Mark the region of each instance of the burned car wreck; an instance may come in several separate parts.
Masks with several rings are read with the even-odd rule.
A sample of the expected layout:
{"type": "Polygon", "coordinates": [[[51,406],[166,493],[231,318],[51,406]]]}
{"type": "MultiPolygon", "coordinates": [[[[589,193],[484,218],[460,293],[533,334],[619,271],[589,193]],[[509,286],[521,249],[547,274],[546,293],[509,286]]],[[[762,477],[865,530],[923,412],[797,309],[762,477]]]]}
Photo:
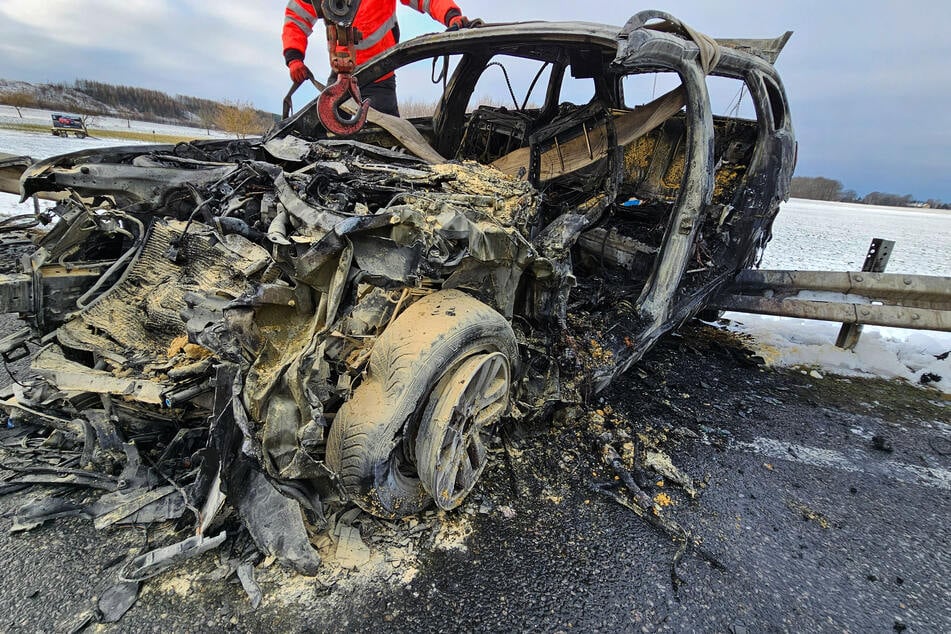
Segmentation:
{"type": "Polygon", "coordinates": [[[502,419],[544,418],[564,403],[582,403],[638,360],[658,338],[695,316],[741,270],[755,264],[789,186],[796,148],[783,86],[772,64],[786,40],[712,40],[661,12],[643,12],[622,28],[584,23],[523,23],[426,36],[402,43],[356,71],[363,82],[420,61],[456,61],[433,116],[405,120],[380,115],[352,139],[328,136],[311,104],[258,139],[82,151],[36,163],[22,173],[20,194],[58,197],[19,272],[3,278],[3,304],[31,324],[1,344],[6,359],[22,355],[30,342],[32,376],[8,387],[2,403],[17,434],[70,449],[67,460],[43,467],[10,465],[5,490],[30,484],[81,485],[104,491],[94,506],[81,510],[101,525],[186,518],[189,539],[136,559],[124,578],[142,580],[183,557],[218,545],[225,504],[241,518],[260,550],[311,574],[320,561],[308,545],[304,522],[321,522],[328,504],[352,502],[377,517],[402,517],[433,505],[452,510],[470,493],[485,466],[493,429],[502,419]],[[544,89],[543,104],[530,108],[528,94],[512,108],[470,105],[481,75],[508,60],[527,60],[541,69],[531,83],[544,89]],[[756,118],[713,115],[707,84],[709,77],[730,78],[750,94],[756,118]],[[680,85],[660,96],[626,93],[627,79],[657,73],[675,76],[680,85]],[[591,100],[577,104],[560,98],[567,76],[591,87],[591,100]]]}

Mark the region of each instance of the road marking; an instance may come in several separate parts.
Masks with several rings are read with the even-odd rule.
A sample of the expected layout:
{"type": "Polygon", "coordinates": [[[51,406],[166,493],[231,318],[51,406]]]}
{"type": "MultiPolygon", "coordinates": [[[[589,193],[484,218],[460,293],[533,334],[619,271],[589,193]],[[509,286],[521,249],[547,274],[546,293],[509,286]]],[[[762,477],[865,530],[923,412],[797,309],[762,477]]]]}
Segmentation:
{"type": "Polygon", "coordinates": [[[922,485],[951,491],[951,471],[946,469],[922,467],[893,461],[882,461],[860,451],[851,451],[849,456],[839,451],[806,446],[773,439],[758,437],[751,442],[735,441],[730,445],[738,449],[762,455],[773,459],[786,460],[817,467],[830,468],[853,473],[861,473],[894,479],[907,484],[922,485]]]}

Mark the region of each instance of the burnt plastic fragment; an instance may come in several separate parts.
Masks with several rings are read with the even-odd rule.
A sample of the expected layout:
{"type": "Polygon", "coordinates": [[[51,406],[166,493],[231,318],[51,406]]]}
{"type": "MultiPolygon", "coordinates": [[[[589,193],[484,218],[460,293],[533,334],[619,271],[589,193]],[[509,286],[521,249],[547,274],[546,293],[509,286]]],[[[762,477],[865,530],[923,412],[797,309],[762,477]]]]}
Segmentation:
{"type": "Polygon", "coordinates": [[[137,599],[140,586],[140,582],[130,581],[120,582],[106,590],[100,598],[97,605],[100,615],[100,623],[115,623],[133,606],[137,599]]]}
{"type": "Polygon", "coordinates": [[[234,469],[230,475],[231,486],[229,494],[252,538],[262,553],[275,557],[304,575],[313,576],[317,574],[320,563],[320,557],[310,544],[304,524],[300,506],[297,502],[281,495],[261,473],[251,468],[247,461],[243,461],[242,468],[234,469]]]}
{"type": "Polygon", "coordinates": [[[162,521],[179,517],[183,514],[184,505],[177,490],[172,485],[151,490],[143,487],[128,491],[118,491],[103,496],[89,507],[89,512],[94,518],[95,526],[98,530],[117,523],[146,523],[154,521],[162,521]]]}
{"type": "Polygon", "coordinates": [[[180,542],[151,551],[132,560],[123,570],[122,577],[125,581],[142,581],[160,574],[188,558],[194,557],[217,547],[225,541],[227,534],[223,531],[219,535],[208,538],[201,535],[194,536],[180,542]]]}
{"type": "Polygon", "coordinates": [[[49,521],[60,518],[85,515],[84,507],[64,499],[51,497],[40,500],[32,501],[19,508],[14,516],[10,532],[13,533],[31,530],[49,521]]]}
{"type": "Polygon", "coordinates": [[[240,565],[237,570],[237,575],[241,584],[249,599],[253,609],[257,609],[260,605],[263,599],[263,594],[255,579],[253,566],[249,563],[245,562],[240,565]]]}

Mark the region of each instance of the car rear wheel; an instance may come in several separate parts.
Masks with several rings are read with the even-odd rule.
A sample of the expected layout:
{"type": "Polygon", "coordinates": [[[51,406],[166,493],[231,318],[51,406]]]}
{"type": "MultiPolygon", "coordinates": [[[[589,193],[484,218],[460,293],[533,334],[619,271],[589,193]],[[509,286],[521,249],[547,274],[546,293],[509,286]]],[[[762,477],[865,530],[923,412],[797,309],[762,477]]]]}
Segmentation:
{"type": "Polygon", "coordinates": [[[336,414],[327,439],[326,463],[336,474],[343,490],[358,506],[375,515],[391,518],[413,514],[431,505],[434,497],[441,508],[455,508],[473,488],[487,461],[486,435],[490,426],[499,420],[508,407],[511,368],[518,355],[513,331],[507,320],[489,306],[458,290],[436,292],[412,304],[379,337],[371,354],[366,378],[336,414]]]}

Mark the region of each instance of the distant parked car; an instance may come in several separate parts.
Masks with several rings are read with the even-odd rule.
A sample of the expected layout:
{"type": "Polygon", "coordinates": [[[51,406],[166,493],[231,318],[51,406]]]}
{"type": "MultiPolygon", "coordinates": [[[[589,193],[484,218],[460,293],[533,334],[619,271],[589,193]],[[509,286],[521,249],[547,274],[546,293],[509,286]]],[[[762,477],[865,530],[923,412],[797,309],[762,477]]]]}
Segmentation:
{"type": "Polygon", "coordinates": [[[84,138],[89,134],[82,116],[75,115],[51,114],[52,124],[51,133],[56,136],[68,137],[71,131],[77,138],[84,138]]]}

